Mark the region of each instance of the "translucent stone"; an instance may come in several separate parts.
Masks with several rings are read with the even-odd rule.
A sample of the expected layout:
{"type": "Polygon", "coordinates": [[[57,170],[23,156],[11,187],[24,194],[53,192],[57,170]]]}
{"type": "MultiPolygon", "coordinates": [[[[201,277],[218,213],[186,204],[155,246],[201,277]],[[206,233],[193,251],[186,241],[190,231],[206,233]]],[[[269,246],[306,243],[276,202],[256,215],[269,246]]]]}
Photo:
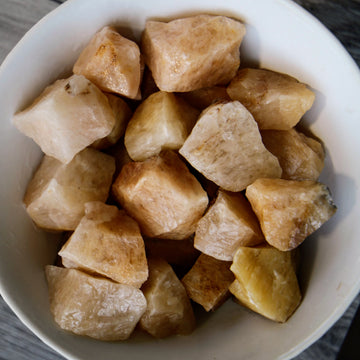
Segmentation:
{"type": "Polygon", "coordinates": [[[288,75],[264,69],[256,69],[246,68],[240,70],[228,86],[227,90],[232,100],[238,100],[251,112],[258,124],[260,129],[288,130],[296,125],[302,117],[312,106],[315,99],[315,94],[303,83],[288,75]]]}
{"type": "Polygon", "coordinates": [[[235,75],[240,63],[240,55],[239,48],[245,32],[245,26],[238,21],[222,16],[200,15],[174,20],[167,23],[155,21],[147,21],[142,37],[141,49],[146,63],[150,69],[156,83],[160,90],[170,92],[185,92],[221,84],[227,84],[235,75]]]}
{"type": "Polygon", "coordinates": [[[278,249],[285,251],[293,249],[300,245],[307,237],[320,227],[335,214],[336,208],[328,188],[323,184],[312,181],[301,181],[278,179],[259,179],[246,188],[246,196],[249,200],[253,209],[259,220],[264,235],[267,242],[278,249]]]}
{"type": "Polygon", "coordinates": [[[238,101],[219,103],[212,105],[203,111],[189,136],[184,143],[179,152],[194,168],[223,189],[234,192],[242,191],[255,180],[260,177],[280,177],[282,171],[277,158],[268,151],[262,142],[260,133],[256,122],[248,110],[238,101]]]}
{"type": "Polygon", "coordinates": [[[116,206],[107,205],[100,202],[90,202],[86,204],[85,215],[82,219],[72,235],[59,252],[65,266],[70,262],[70,266],[107,277],[117,282],[134,286],[139,288],[146,280],[148,276],[148,270],[144,242],[137,223],[122,210],[118,210],[116,206]]]}
{"type": "Polygon", "coordinates": [[[185,164],[174,151],[164,151],[159,155],[141,162],[132,162],[125,164],[113,185],[113,192],[117,200],[133,218],[137,220],[144,235],[151,237],[178,240],[186,239],[195,232],[195,227],[208,205],[208,197],[198,181],[190,172],[185,164]]]}
{"type": "Polygon", "coordinates": [[[64,164],[52,157],[48,156],[44,156],[40,165],[28,185],[24,200],[27,212],[36,224],[40,227],[49,230],[74,230],[83,216],[85,211],[84,204],[90,201],[106,201],[112,183],[113,175],[115,171],[115,158],[91,148],[87,148],[76,155],[70,163],[64,164]]]}
{"type": "Polygon", "coordinates": [[[146,309],[146,300],[142,292],[138,289],[132,286],[115,283],[108,279],[98,277],[94,277],[78,270],[46,265],[46,275],[49,291],[50,308],[56,322],[61,328],[79,335],[85,335],[97,339],[110,341],[125,340],[130,336],[139,320],[146,309]]]}
{"type": "Polygon", "coordinates": [[[161,338],[177,334],[185,335],[191,333],[195,327],[195,319],[192,307],[190,301],[183,285],[177,277],[169,264],[165,260],[159,259],[149,259],[149,278],[142,288],[147,301],[147,308],[140,321],[140,326],[149,333],[156,337],[161,338]]]}
{"type": "Polygon", "coordinates": [[[230,286],[230,290],[241,304],[262,315],[272,320],[279,322],[285,322],[293,313],[301,302],[301,295],[294,267],[292,252],[284,252],[269,246],[260,246],[255,248],[247,247],[240,247],[237,251],[230,269],[235,275],[236,279],[230,286]]]}
{"type": "Polygon", "coordinates": [[[69,163],[76,154],[97,140],[109,135],[115,124],[115,117],[107,98],[97,87],[84,77],[79,75],[74,75],[67,79],[58,80],[53,84],[47,87],[39,97],[26,109],[14,115],[13,121],[15,126],[27,136],[31,137],[41,148],[44,153],[55,158],[64,163],[69,163]]]}

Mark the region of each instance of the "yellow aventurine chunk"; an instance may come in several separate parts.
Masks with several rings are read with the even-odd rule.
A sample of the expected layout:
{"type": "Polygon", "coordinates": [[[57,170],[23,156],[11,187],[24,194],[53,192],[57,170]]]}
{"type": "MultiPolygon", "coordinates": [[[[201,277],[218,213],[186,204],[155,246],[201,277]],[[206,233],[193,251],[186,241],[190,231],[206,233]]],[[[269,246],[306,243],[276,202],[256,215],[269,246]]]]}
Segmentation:
{"type": "Polygon", "coordinates": [[[140,326],[149,333],[156,337],[161,338],[177,334],[185,335],[191,333],[195,326],[195,319],[192,307],[187,294],[183,285],[177,277],[169,264],[165,260],[159,259],[149,259],[149,278],[141,289],[146,297],[147,303],[147,308],[140,321],[140,326]]]}
{"type": "Polygon", "coordinates": [[[127,127],[124,140],[126,148],[131,158],[136,161],[142,161],[152,156],[157,155],[163,150],[169,149],[174,150],[178,150],[183,144],[193,127],[200,112],[189,105],[183,100],[172,93],[162,92],[156,92],[143,101],[136,110],[127,127]]]}
{"type": "Polygon", "coordinates": [[[140,94],[139,90],[141,79],[143,66],[140,59],[140,51],[138,45],[134,42],[122,36],[112,27],[106,26],[93,36],[93,37],[80,55],[73,68],[74,73],[83,75],[104,91],[116,93],[132,99],[139,98],[140,94]]]}
{"type": "Polygon", "coordinates": [[[138,226],[136,222],[126,214],[124,210],[118,210],[116,206],[112,206],[97,202],[86,203],[85,215],[72,235],[59,252],[59,255],[63,258],[65,266],[70,266],[105,276],[117,282],[134,286],[140,288],[148,276],[148,269],[144,243],[138,226]]]}
{"type": "Polygon", "coordinates": [[[157,156],[153,157],[143,162],[132,162],[125,165],[113,185],[113,191],[116,198],[125,209],[139,224],[142,231],[146,236],[177,240],[185,239],[195,232],[195,227],[197,222],[203,214],[208,204],[208,196],[197,180],[177,154],[171,151],[166,151],[157,156]]]}
{"type": "Polygon", "coordinates": [[[234,192],[240,192],[259,177],[280,177],[282,171],[277,158],[268,151],[262,142],[260,133],[256,122],[248,110],[238,101],[213,104],[203,111],[189,136],[184,143],[179,152],[194,168],[223,189],[234,192]]]}
{"type": "Polygon", "coordinates": [[[189,296],[192,300],[203,306],[206,311],[213,311],[225,302],[230,297],[229,286],[234,280],[234,276],[230,269],[231,262],[218,260],[210,256],[203,254],[201,254],[194,265],[188,273],[183,277],[182,281],[189,296]]]}
{"type": "Polygon", "coordinates": [[[146,300],[142,292],[138,289],[132,286],[115,283],[108,279],[98,277],[94,277],[75,269],[69,269],[48,265],[46,268],[46,275],[49,291],[50,308],[56,322],[61,328],[79,335],[85,335],[96,339],[110,341],[125,340],[130,336],[139,320],[146,309],[146,300]]]}
{"type": "Polygon", "coordinates": [[[41,148],[44,153],[55,158],[64,163],[69,163],[76,154],[97,140],[109,135],[115,124],[115,117],[107,98],[97,87],[84,77],[79,75],[74,75],[67,79],[58,80],[53,84],[47,87],[39,97],[26,109],[14,115],[13,121],[15,126],[23,133],[33,139],[41,148]]]}
{"type": "Polygon", "coordinates": [[[208,255],[220,260],[228,261],[232,261],[234,254],[239,246],[252,246],[263,242],[264,238],[259,225],[257,218],[253,212],[251,206],[241,193],[231,193],[220,190],[215,202],[197,224],[194,243],[195,248],[208,255]]]}
{"type": "Polygon", "coordinates": [[[304,84],[292,77],[288,75],[264,69],[256,69],[246,68],[240,70],[228,86],[227,90],[232,100],[238,100],[251,112],[258,124],[260,129],[288,130],[296,125],[304,114],[311,108],[315,99],[315,94],[304,84]]]}
{"type": "Polygon", "coordinates": [[[285,322],[297,308],[301,300],[301,295],[294,267],[292,252],[284,252],[268,246],[254,247],[256,248],[242,247],[239,248],[234,257],[233,263],[230,268],[236,278],[229,288],[230,292],[234,294],[241,304],[262,315],[272,320],[279,322],[285,322]]]}
{"type": "Polygon", "coordinates": [[[312,180],[316,181],[319,177],[324,165],[325,152],[320,142],[308,137],[294,129],[288,130],[265,130],[261,132],[262,139],[266,148],[274,155],[278,158],[282,171],[282,178],[290,180],[312,180]]]}
{"type": "Polygon", "coordinates": [[[29,184],[24,199],[25,206],[28,213],[33,220],[39,227],[50,230],[74,230],[80,221],[84,214],[85,209],[84,204],[91,201],[100,201],[105,202],[108,196],[115,170],[115,158],[91,148],[87,148],[76,155],[70,163],[64,164],[52,157],[44,156],[40,165],[29,184]]]}
{"type": "Polygon", "coordinates": [[[183,92],[221,84],[227,84],[235,75],[240,63],[240,54],[239,49],[242,39],[245,34],[245,26],[238,21],[222,16],[200,15],[176,20],[167,23],[155,21],[147,21],[142,37],[141,49],[146,63],[150,69],[156,83],[160,90],[170,92],[183,92]]]}
{"type": "Polygon", "coordinates": [[[267,242],[280,250],[287,251],[295,248],[303,242],[305,238],[319,228],[336,213],[336,207],[334,204],[328,188],[323,184],[312,181],[301,181],[278,179],[259,179],[246,188],[246,196],[250,202],[253,209],[259,220],[264,235],[267,242]]]}

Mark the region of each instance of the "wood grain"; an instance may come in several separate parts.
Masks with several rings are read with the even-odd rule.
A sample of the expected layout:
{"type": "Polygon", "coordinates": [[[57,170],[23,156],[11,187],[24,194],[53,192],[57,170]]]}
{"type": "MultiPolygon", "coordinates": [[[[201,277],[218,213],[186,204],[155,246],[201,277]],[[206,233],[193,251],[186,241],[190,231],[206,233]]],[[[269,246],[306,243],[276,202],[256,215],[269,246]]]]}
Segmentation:
{"type": "MultiPolygon", "coordinates": [[[[341,1],[329,0],[297,0],[297,2],[321,21],[342,42],[359,66],[360,64],[360,28],[359,24],[360,12],[360,2],[356,0],[345,0],[341,1]]],[[[0,360],[60,360],[64,358],[44,344],[24,326],[0,297],[0,360]]],[[[30,27],[65,0],[0,0],[0,64],[9,52],[16,44],[30,27]]],[[[298,360],[335,360],[360,301],[360,293],[345,313],[325,335],[301,354],[294,359],[298,360]]]]}

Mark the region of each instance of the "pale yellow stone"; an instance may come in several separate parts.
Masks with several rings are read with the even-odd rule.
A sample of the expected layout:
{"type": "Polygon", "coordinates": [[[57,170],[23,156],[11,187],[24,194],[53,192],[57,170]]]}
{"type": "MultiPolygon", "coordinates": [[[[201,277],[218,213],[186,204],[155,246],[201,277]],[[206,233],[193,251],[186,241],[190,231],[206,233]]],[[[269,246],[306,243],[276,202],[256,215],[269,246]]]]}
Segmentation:
{"type": "Polygon", "coordinates": [[[136,43],[122,36],[112,27],[106,26],[96,33],[81,53],[73,68],[74,73],[83,75],[104,91],[116,93],[132,99],[139,98],[139,90],[142,74],[142,67],[139,48],[136,43]]]}
{"type": "Polygon", "coordinates": [[[136,110],[127,127],[124,140],[126,148],[131,158],[136,161],[142,161],[152,156],[157,155],[163,150],[169,149],[174,150],[178,150],[183,144],[194,125],[199,115],[199,111],[189,105],[182,99],[171,93],[159,91],[153,94],[143,101],[136,110]]]}
{"type": "Polygon", "coordinates": [[[205,254],[201,254],[194,265],[188,273],[183,277],[182,281],[189,296],[192,300],[203,306],[206,311],[213,311],[223,304],[230,296],[229,287],[234,280],[234,276],[230,269],[231,262],[219,260],[205,254]]]}
{"type": "Polygon", "coordinates": [[[223,261],[232,261],[235,253],[239,246],[253,246],[265,241],[256,216],[253,212],[249,203],[241,193],[231,193],[220,190],[216,199],[207,212],[200,220],[197,225],[195,235],[194,246],[203,253],[223,261]]]}
{"type": "Polygon", "coordinates": [[[170,92],[185,92],[220,84],[225,85],[233,78],[240,64],[240,55],[239,48],[245,32],[245,27],[241,22],[222,16],[199,15],[175,20],[166,23],[157,21],[147,21],[142,37],[141,49],[146,63],[150,69],[156,83],[160,90],[170,92]]]}
{"type": "Polygon", "coordinates": [[[129,285],[119,284],[107,279],[93,276],[74,269],[69,269],[48,265],[46,267],[46,274],[49,290],[50,309],[57,324],[63,329],[79,335],[85,335],[96,339],[109,341],[126,340],[130,336],[139,320],[146,309],[146,300],[142,292],[138,289],[129,285]]]}
{"type": "Polygon", "coordinates": [[[300,245],[307,237],[319,228],[336,213],[336,208],[328,188],[323,184],[313,181],[301,181],[278,179],[259,179],[246,188],[246,196],[250,202],[253,209],[259,220],[264,235],[267,242],[278,249],[285,251],[293,249],[300,245]]]}
{"type": "Polygon", "coordinates": [[[316,181],[319,177],[324,165],[325,152],[321,143],[314,139],[306,136],[294,129],[288,130],[265,130],[261,132],[263,142],[267,149],[278,158],[282,171],[282,178],[290,180],[312,180],[316,181]]]}
{"type": "Polygon", "coordinates": [[[115,171],[115,158],[91,148],[87,148],[76,155],[70,163],[64,164],[54,158],[45,155],[42,160],[32,179],[28,185],[24,199],[25,206],[28,213],[35,223],[40,227],[49,230],[74,230],[83,216],[85,211],[84,204],[90,201],[106,201],[112,183],[113,175],[115,171]]]}
{"type": "Polygon", "coordinates": [[[114,114],[105,95],[93,84],[83,76],[74,75],[67,79],[59,80],[47,87],[41,95],[26,109],[14,115],[13,121],[15,126],[27,136],[31,137],[41,148],[44,153],[55,158],[64,163],[69,163],[76,154],[97,140],[110,134],[115,124],[114,114]]]}
{"type": "Polygon", "coordinates": [[[208,197],[197,180],[177,154],[171,151],[166,151],[143,162],[132,162],[125,165],[113,185],[113,193],[118,201],[133,218],[137,220],[144,235],[153,237],[177,240],[185,239],[195,232],[195,227],[197,222],[203,214],[208,204],[208,197]]]}
{"type": "Polygon", "coordinates": [[[315,94],[307,86],[296,79],[288,75],[264,69],[256,69],[246,68],[240,70],[231,82],[227,89],[228,93],[233,100],[238,100],[251,112],[258,124],[260,129],[288,130],[296,125],[302,117],[313,105],[315,98],[315,94]]]}
{"type": "Polygon", "coordinates": [[[193,331],[195,327],[195,318],[190,301],[183,285],[177,277],[169,264],[165,260],[159,259],[149,259],[149,278],[141,289],[143,292],[147,301],[147,308],[140,321],[140,327],[155,337],[162,338],[176,334],[183,335],[187,335],[193,331]]]}
{"type": "Polygon", "coordinates": [[[109,278],[117,282],[134,286],[139,288],[146,280],[148,276],[148,269],[143,239],[141,235],[140,230],[136,222],[126,214],[124,210],[118,210],[116,206],[107,205],[100,202],[91,202],[86,204],[85,210],[85,215],[82,219],[72,235],[59,252],[60,256],[65,259],[64,266],[69,266],[93,273],[96,273],[109,278]]]}
{"type": "Polygon", "coordinates": [[[234,257],[233,263],[230,268],[235,275],[236,279],[229,287],[230,292],[236,297],[241,304],[262,315],[272,320],[279,322],[285,322],[293,313],[301,302],[301,295],[293,263],[293,257],[291,252],[284,252],[268,246],[260,246],[255,248],[247,247],[240,247],[237,251],[234,257]]]}
{"type": "Polygon", "coordinates": [[[213,104],[203,111],[189,136],[184,143],[179,152],[194,168],[223,189],[234,192],[238,192],[243,190],[256,179],[262,177],[280,177],[282,171],[277,158],[268,151],[262,142],[260,133],[256,122],[248,110],[238,101],[213,104]]]}

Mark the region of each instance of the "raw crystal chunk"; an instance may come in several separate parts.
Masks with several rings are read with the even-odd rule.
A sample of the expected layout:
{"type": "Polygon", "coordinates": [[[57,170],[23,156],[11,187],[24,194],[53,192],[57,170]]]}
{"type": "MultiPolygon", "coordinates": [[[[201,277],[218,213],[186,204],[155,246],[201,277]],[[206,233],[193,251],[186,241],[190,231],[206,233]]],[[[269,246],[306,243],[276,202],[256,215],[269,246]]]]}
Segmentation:
{"type": "Polygon", "coordinates": [[[261,132],[263,142],[267,149],[278,158],[282,171],[282,178],[290,180],[312,180],[317,181],[324,166],[325,153],[321,143],[293,129],[285,131],[283,130],[265,130],[261,132]]]}
{"type": "Polygon", "coordinates": [[[50,230],[74,230],[80,221],[84,214],[84,204],[90,201],[106,201],[112,181],[113,175],[115,171],[115,158],[91,148],[87,148],[76,155],[70,163],[64,164],[52,157],[44,156],[40,165],[29,184],[24,199],[25,206],[28,213],[33,220],[39,227],[50,230]]]}
{"type": "Polygon", "coordinates": [[[288,75],[264,69],[256,69],[246,68],[240,70],[228,86],[227,90],[232,100],[238,100],[251,112],[258,124],[260,129],[288,130],[296,125],[304,114],[311,108],[315,99],[315,94],[304,84],[292,77],[288,75]]]}
{"type": "Polygon", "coordinates": [[[142,37],[142,52],[145,58],[145,62],[150,69],[156,83],[160,90],[170,92],[183,92],[221,84],[227,84],[235,75],[240,63],[240,56],[239,49],[242,39],[245,34],[245,27],[242,23],[223,16],[200,15],[167,22],[147,21],[142,37]]]}
{"type": "Polygon", "coordinates": [[[132,111],[123,99],[118,96],[112,94],[106,93],[105,94],[114,113],[115,117],[115,124],[110,134],[103,138],[96,141],[91,146],[98,149],[104,149],[116,144],[119,139],[124,135],[126,127],[132,115],[132,111]]]}
{"type": "Polygon", "coordinates": [[[258,127],[250,112],[238,101],[215,104],[204,110],[186,141],[179,151],[191,165],[206,177],[224,189],[235,192],[241,191],[259,177],[281,177],[281,168],[276,157],[269,152],[263,145],[258,127]]]}
{"type": "Polygon", "coordinates": [[[203,306],[206,311],[214,310],[224,303],[230,297],[229,287],[234,280],[234,276],[230,269],[231,262],[223,261],[214,258],[205,254],[201,254],[194,265],[188,273],[183,277],[182,282],[190,298],[197,303],[203,306]]]}
{"type": "Polygon", "coordinates": [[[295,248],[303,242],[305,238],[319,228],[336,213],[336,209],[328,189],[324,184],[312,181],[301,181],[278,179],[259,179],[246,188],[246,196],[249,200],[253,209],[259,220],[265,238],[268,243],[280,250],[287,251],[295,248]]]}
{"type": "Polygon", "coordinates": [[[69,163],[76,154],[97,140],[108,135],[114,127],[115,119],[114,114],[105,95],[93,84],[83,76],[74,75],[69,78],[60,80],[49,86],[45,90],[33,103],[30,107],[14,115],[13,121],[15,126],[27,136],[31,137],[41,148],[44,153],[55,158],[64,163],[69,163]]]}
{"type": "Polygon", "coordinates": [[[198,223],[196,229],[194,245],[200,251],[217,259],[227,261],[232,261],[234,254],[239,246],[252,246],[263,242],[264,238],[259,225],[257,218],[253,212],[250,205],[241,193],[231,193],[220,190],[214,203],[203,217],[198,223]]]}
{"type": "Polygon", "coordinates": [[[138,45],[134,42],[122,36],[112,27],[106,26],[94,35],[88,44],[81,53],[73,68],[74,73],[83,75],[104,91],[116,93],[132,99],[138,98],[142,72],[142,65],[140,59],[140,51],[138,45]]]}
{"type": "Polygon", "coordinates": [[[124,140],[126,148],[131,158],[136,161],[142,161],[152,156],[157,155],[163,150],[167,149],[178,150],[183,144],[189,134],[195,123],[199,114],[199,111],[187,104],[185,101],[171,93],[163,92],[156,92],[148,97],[136,110],[127,127],[124,140]]]}
{"type": "Polygon", "coordinates": [[[194,233],[196,224],[208,206],[208,198],[197,179],[192,175],[183,161],[173,151],[166,151],[157,156],[153,157],[143,162],[132,162],[124,165],[120,174],[113,185],[113,192],[118,201],[133,218],[137,220],[145,236],[177,240],[185,239],[194,233]]]}
{"type": "Polygon", "coordinates": [[[139,288],[144,283],[148,276],[148,269],[144,244],[138,225],[133,219],[126,215],[125,210],[118,210],[116,206],[107,205],[100,202],[92,202],[86,204],[85,215],[72,235],[59,252],[65,266],[70,262],[70,266],[78,268],[86,271],[103,275],[117,282],[134,286],[139,288]]]}
{"type": "Polygon", "coordinates": [[[147,308],[140,321],[140,326],[149,333],[156,337],[161,338],[177,334],[185,335],[191,333],[195,326],[195,319],[192,307],[184,287],[177,277],[169,264],[165,261],[161,259],[149,259],[149,278],[143,286],[142,289],[147,301],[147,308]]]}
{"type": "Polygon", "coordinates": [[[269,246],[254,247],[256,248],[244,247],[240,247],[237,251],[234,257],[233,263],[230,268],[237,278],[231,285],[229,289],[236,297],[241,304],[262,315],[272,320],[279,322],[285,322],[297,308],[301,300],[301,295],[294,267],[292,252],[283,252],[269,246]]]}
{"type": "Polygon", "coordinates": [[[81,335],[85,335],[97,339],[110,341],[125,340],[130,336],[139,320],[146,309],[146,300],[142,292],[138,289],[132,286],[115,283],[112,281],[104,278],[94,277],[75,269],[69,269],[48,265],[46,267],[46,274],[49,290],[50,308],[56,322],[62,329],[81,335]]]}

